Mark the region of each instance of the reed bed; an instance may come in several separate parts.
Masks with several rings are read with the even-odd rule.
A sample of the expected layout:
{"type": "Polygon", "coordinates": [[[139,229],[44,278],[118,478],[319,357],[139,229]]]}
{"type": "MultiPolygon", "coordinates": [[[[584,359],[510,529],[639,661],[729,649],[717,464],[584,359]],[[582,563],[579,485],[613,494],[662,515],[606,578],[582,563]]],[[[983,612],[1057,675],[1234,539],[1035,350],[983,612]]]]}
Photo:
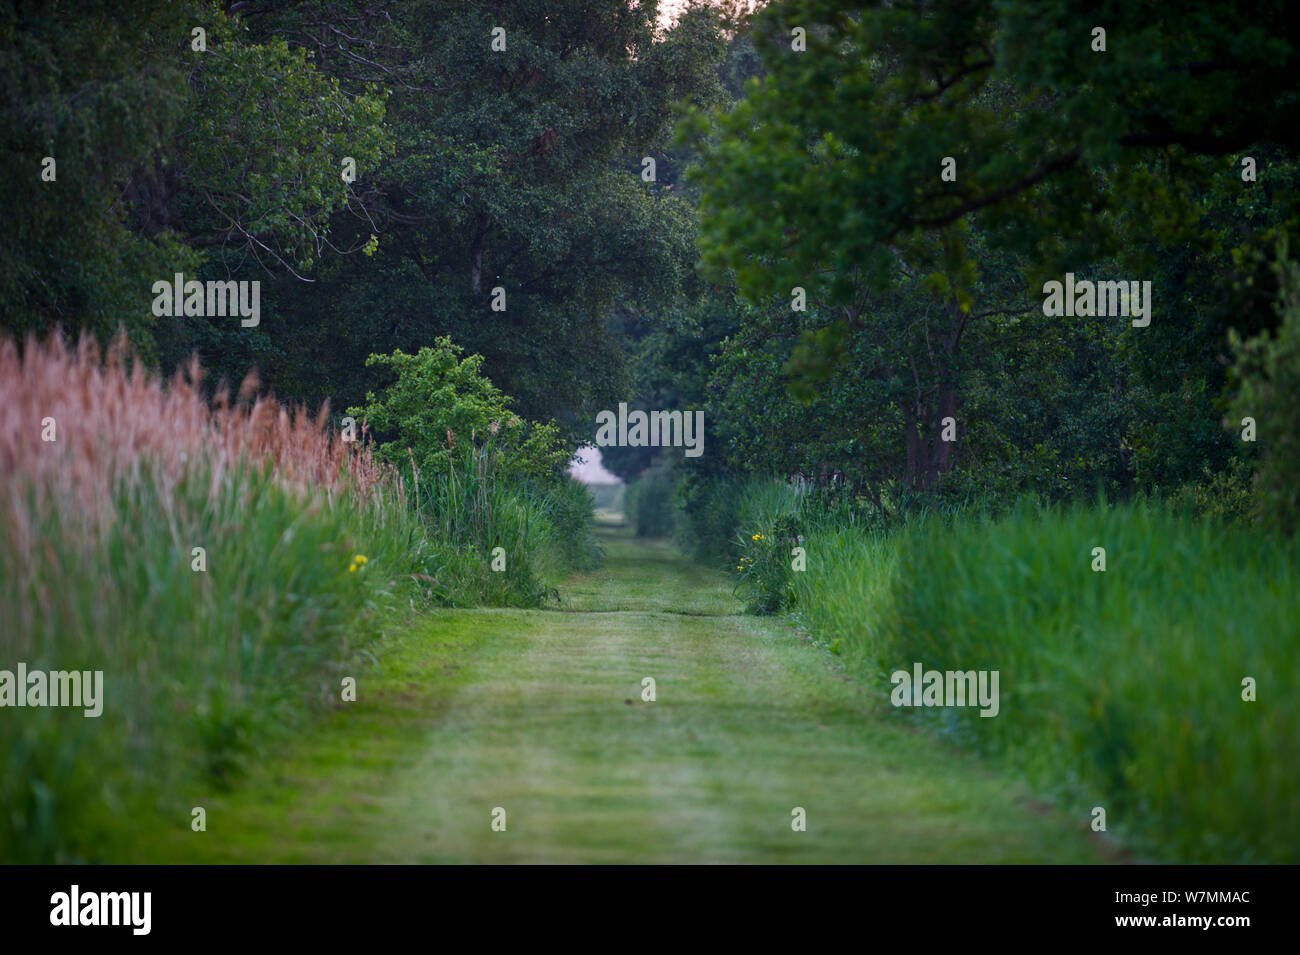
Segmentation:
{"type": "Polygon", "coordinates": [[[103,671],[103,715],[90,719],[78,708],[0,708],[0,858],[12,861],[94,861],[113,858],[114,846],[146,825],[189,825],[191,811],[213,787],[229,786],[269,740],[295,726],[319,705],[340,705],[342,676],[356,673],[357,655],[377,634],[386,612],[419,593],[410,575],[426,564],[432,547],[397,470],[377,460],[364,440],[347,442],[326,426],[328,408],[315,415],[257,394],[257,381],[249,377],[235,395],[222,388],[208,401],[196,362],[166,382],[134,360],[121,342],[103,354],[89,338],[73,346],[56,337],[44,342],[0,341],[0,669],[103,671]]]}

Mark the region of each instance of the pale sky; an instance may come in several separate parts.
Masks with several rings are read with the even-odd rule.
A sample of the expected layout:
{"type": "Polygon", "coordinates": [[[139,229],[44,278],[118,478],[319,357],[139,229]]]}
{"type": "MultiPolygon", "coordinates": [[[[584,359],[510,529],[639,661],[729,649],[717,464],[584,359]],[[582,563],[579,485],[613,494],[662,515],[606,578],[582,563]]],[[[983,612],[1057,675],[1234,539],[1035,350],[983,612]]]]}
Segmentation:
{"type": "MultiPolygon", "coordinates": [[[[676,18],[678,11],[687,5],[687,0],[660,0],[659,13],[660,24],[669,24],[676,18]]],[[[754,6],[755,0],[749,0],[749,4],[751,8],[754,6]]]]}
{"type": "Polygon", "coordinates": [[[585,484],[616,484],[621,482],[618,477],[605,469],[602,463],[600,450],[593,446],[584,446],[578,450],[575,460],[570,466],[569,471],[576,479],[585,484]],[[577,458],[583,459],[580,465],[577,458]]]}
{"type": "Polygon", "coordinates": [[[685,0],[661,0],[659,11],[659,18],[661,23],[670,23],[674,19],[679,8],[685,6],[685,0]]]}

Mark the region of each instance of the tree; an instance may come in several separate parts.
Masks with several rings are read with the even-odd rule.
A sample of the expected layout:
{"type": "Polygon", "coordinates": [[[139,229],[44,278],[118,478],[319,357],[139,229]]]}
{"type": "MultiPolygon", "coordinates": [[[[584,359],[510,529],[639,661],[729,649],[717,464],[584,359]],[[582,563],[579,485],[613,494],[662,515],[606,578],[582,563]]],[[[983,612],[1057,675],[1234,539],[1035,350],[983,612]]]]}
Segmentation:
{"type": "MultiPolygon", "coordinates": [[[[927,332],[904,350],[906,370],[935,354],[945,366],[935,383],[912,381],[917,395],[936,395],[935,409],[952,411],[951,385],[977,368],[946,342],[981,350],[1008,336],[992,326],[984,343],[969,341],[976,328],[960,315],[1004,316],[1035,300],[1045,279],[1117,268],[1158,281],[1160,334],[1125,329],[1126,342],[1099,326],[1088,350],[1114,372],[1094,401],[1109,407],[1082,430],[1112,446],[1102,457],[1125,468],[1165,460],[1170,437],[1197,442],[1197,453],[1178,456],[1177,477],[1228,453],[1210,410],[1223,369],[1207,368],[1207,341],[1222,349],[1228,326],[1244,318],[1224,260],[1247,261],[1297,218],[1291,159],[1297,139],[1294,88],[1300,68],[1293,25],[1281,3],[1240,11],[1204,2],[1171,12],[1150,2],[1107,7],[1096,13],[1078,2],[980,2],[898,4],[793,0],[769,5],[754,21],[754,38],[765,72],[729,112],[695,116],[686,131],[698,152],[703,259],[715,274],[733,272],[743,294],[756,302],[789,296],[796,286],[838,319],[803,335],[792,362],[806,390],[857,347],[839,346],[845,335],[898,345],[898,325],[927,332]],[[1203,388],[1181,410],[1196,426],[1170,428],[1175,413],[1167,408],[1156,426],[1113,414],[1142,389],[1161,398],[1175,388],[1157,373],[1147,348],[1178,352],[1203,388]],[[1273,191],[1256,190],[1240,176],[1244,153],[1266,160],[1273,191]],[[1179,312],[1192,299],[1200,313],[1193,334],[1178,332],[1179,312]],[[1179,274],[1166,253],[1187,246],[1193,262],[1179,274]],[[1094,51],[1094,25],[1106,30],[1106,52],[1094,51]],[[797,28],[807,33],[806,52],[791,43],[797,28]],[[932,304],[912,296],[927,288],[939,294],[932,304]]],[[[912,459],[913,482],[927,485],[950,464],[925,446],[936,410],[911,401],[899,437],[912,459]]],[[[1012,335],[1016,349],[1038,349],[1059,336],[1040,326],[1039,337],[1012,335]]],[[[1088,459],[1100,445],[1075,445],[1059,451],[1088,459]]],[[[888,361],[878,369],[885,381],[899,374],[888,361]]]]}
{"type": "MultiPolygon", "coordinates": [[[[0,313],[5,326],[17,332],[89,328],[107,338],[123,324],[143,354],[157,357],[156,341],[173,360],[197,337],[177,320],[157,324],[150,312],[152,282],[175,275],[262,278],[256,261],[273,268],[310,267],[328,242],[329,217],[350,199],[335,156],[345,145],[363,172],[384,152],[383,97],[372,89],[351,96],[282,42],[247,42],[237,24],[215,5],[198,2],[149,2],[118,8],[84,0],[52,7],[9,4],[0,12],[4,85],[4,194],[13,228],[0,243],[0,313]],[[40,179],[45,156],[55,160],[53,179],[40,179]]],[[[216,338],[238,343],[232,355],[246,358],[256,351],[261,332],[229,329],[229,322],[216,338]]],[[[248,368],[226,353],[214,365],[240,375],[248,368]]]]}
{"type": "Polygon", "coordinates": [[[1291,535],[1300,529],[1300,408],[1295,399],[1300,390],[1300,264],[1289,258],[1285,245],[1277,263],[1282,292],[1277,304],[1281,321],[1276,331],[1245,338],[1234,334],[1233,397],[1225,424],[1237,440],[1243,440],[1249,419],[1250,440],[1259,442],[1260,460],[1255,479],[1255,515],[1267,526],[1291,535]]]}
{"type": "Polygon", "coordinates": [[[316,397],[327,388],[351,402],[377,383],[363,361],[370,351],[413,350],[443,334],[484,358],[484,372],[517,399],[523,417],[559,421],[575,445],[597,412],[628,393],[625,350],[609,321],[617,313],[645,311],[675,298],[689,279],[694,256],[695,214],[664,181],[641,179],[642,157],[662,157],[677,100],[711,104],[720,95],[716,70],[725,49],[716,16],[698,9],[661,36],[654,6],[621,0],[466,4],[442,0],[409,4],[337,3],[274,4],[248,19],[255,30],[313,52],[315,61],[348,89],[380,80],[391,90],[386,116],[396,143],[391,159],[355,188],[365,199],[367,218],[335,217],[343,242],[379,236],[376,254],[332,262],[313,285],[285,279],[270,290],[279,317],[270,332],[282,356],[277,376],[280,389],[316,397]],[[504,49],[493,49],[493,29],[500,27],[504,49]]]}

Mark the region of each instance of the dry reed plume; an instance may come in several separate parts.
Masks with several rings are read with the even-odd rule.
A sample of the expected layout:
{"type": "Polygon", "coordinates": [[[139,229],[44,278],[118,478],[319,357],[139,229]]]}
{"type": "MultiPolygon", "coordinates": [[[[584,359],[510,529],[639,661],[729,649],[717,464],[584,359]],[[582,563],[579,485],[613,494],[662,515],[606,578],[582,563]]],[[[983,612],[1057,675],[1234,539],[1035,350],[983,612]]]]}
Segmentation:
{"type": "Polygon", "coordinates": [[[230,471],[241,466],[271,467],[273,481],[300,494],[322,493],[328,503],[345,493],[361,508],[387,487],[403,497],[400,476],[374,458],[366,441],[346,442],[326,427],[328,404],[314,417],[303,408],[287,408],[272,397],[256,396],[257,380],[250,374],[234,401],[224,387],[209,404],[200,387],[202,371],[194,359],[167,384],[138,361],[132,362],[124,338],[103,354],[89,335],[73,347],[57,335],[44,342],[29,339],[21,354],[13,339],[0,340],[0,519],[9,524],[20,552],[34,545],[28,520],[52,509],[94,535],[113,515],[113,495],[136,481],[146,469],[163,490],[162,502],[169,502],[177,482],[198,473],[210,480],[210,496],[216,495],[230,471]],[[53,418],[56,441],[43,441],[44,420],[53,418]]]}

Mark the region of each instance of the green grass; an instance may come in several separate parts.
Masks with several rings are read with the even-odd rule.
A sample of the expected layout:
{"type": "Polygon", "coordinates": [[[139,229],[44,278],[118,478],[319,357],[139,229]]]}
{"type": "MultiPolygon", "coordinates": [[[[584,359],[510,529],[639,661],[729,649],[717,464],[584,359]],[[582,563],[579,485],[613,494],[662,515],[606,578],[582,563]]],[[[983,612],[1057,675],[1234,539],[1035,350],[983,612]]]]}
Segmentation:
{"type": "Polygon", "coordinates": [[[78,708],[6,710],[0,728],[5,770],[0,780],[0,859],[13,862],[94,861],[112,858],[134,837],[129,820],[154,812],[189,814],[177,791],[197,778],[214,787],[229,786],[260,754],[261,741],[299,723],[316,704],[339,694],[341,666],[368,643],[380,608],[398,600],[419,530],[413,515],[393,503],[364,509],[303,499],[280,488],[265,469],[227,472],[216,497],[209,499],[207,473],[193,473],[163,492],[156,473],[147,466],[115,496],[112,525],[101,537],[86,537],[73,514],[48,513],[38,529],[43,545],[20,566],[0,521],[0,606],[5,608],[4,664],[9,670],[21,659],[30,669],[103,670],[103,715],[87,719],[78,708]],[[206,571],[192,570],[191,547],[206,548],[206,571]],[[358,572],[348,571],[357,552],[369,560],[358,572]]]}
{"type": "Polygon", "coordinates": [[[360,696],[291,742],[235,793],[194,791],[187,797],[208,810],[208,832],[192,833],[185,818],[134,845],[133,861],[336,862],[1089,862],[1109,858],[1083,817],[1068,818],[1031,801],[1025,787],[936,741],[883,718],[878,699],[784,622],[742,614],[726,576],[691,565],[662,542],[637,542],[622,528],[602,531],[609,557],[601,570],[575,576],[561,590],[565,610],[437,610],[383,638],[373,667],[359,679],[360,696]],[[657,702],[641,702],[641,679],[657,680],[657,702]],[[807,832],[791,831],[791,809],[807,810],[807,832]],[[506,809],[508,830],[492,832],[491,810],[506,809]]]}
{"type": "Polygon", "coordinates": [[[992,719],[958,708],[897,712],[901,719],[940,730],[947,738],[1024,772],[1039,790],[1078,813],[1103,806],[1110,829],[1147,856],[1175,862],[1296,862],[1300,855],[1300,629],[1300,547],[1251,529],[1177,517],[1152,506],[1083,507],[1051,512],[1026,507],[998,521],[927,521],[892,541],[853,528],[810,530],[808,572],[791,575],[796,614],[802,622],[843,655],[851,670],[884,694],[889,672],[919,663],[940,670],[997,669],[1001,678],[1001,713],[992,719]],[[1243,677],[1258,681],[1258,701],[1242,701],[1243,677]],[[1092,548],[1106,548],[1107,571],[1092,572],[1092,548]]]}

